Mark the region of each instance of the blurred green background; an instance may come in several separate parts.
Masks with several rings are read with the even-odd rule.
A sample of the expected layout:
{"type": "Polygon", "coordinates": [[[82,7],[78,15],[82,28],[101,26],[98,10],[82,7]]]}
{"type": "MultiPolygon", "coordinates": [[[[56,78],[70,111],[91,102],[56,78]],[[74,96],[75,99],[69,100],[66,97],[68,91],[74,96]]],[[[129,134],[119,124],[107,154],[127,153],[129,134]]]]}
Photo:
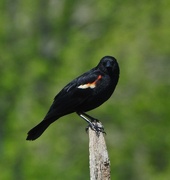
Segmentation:
{"type": "Polygon", "coordinates": [[[85,180],[89,179],[88,136],[85,131],[86,123],[75,114],[68,115],[55,122],[40,138],[32,142],[26,141],[26,135],[29,130],[43,119],[56,94],[72,79],[95,66],[104,55],[111,55],[117,58],[121,69],[120,79],[115,92],[109,101],[97,109],[89,113],[103,122],[107,133],[106,140],[111,162],[111,179],[122,180],[165,180],[170,179],[170,0],[138,1],[127,0],[123,1],[101,0],[62,0],[0,0],[0,6],[0,104],[0,180],[35,180],[40,179],[85,180]]]}

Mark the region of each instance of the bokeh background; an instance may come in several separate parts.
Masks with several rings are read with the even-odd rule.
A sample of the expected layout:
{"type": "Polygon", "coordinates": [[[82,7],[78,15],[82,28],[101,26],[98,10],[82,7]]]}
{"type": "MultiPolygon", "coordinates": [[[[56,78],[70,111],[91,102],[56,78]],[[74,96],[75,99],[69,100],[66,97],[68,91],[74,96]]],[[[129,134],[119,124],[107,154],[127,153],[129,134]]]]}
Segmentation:
{"type": "Polygon", "coordinates": [[[25,141],[28,130],[41,121],[45,115],[57,92],[72,79],[95,66],[104,55],[111,55],[117,58],[121,69],[120,80],[114,94],[110,100],[99,108],[89,113],[103,122],[107,133],[106,140],[111,162],[111,179],[122,180],[165,180],[170,179],[170,1],[166,0],[121,1],[115,0],[62,0],[0,0],[0,105],[0,179],[5,180],[47,180],[52,179],[73,180],[89,180],[88,135],[85,131],[86,123],[75,114],[64,117],[56,122],[36,141],[31,142],[25,141]]]}

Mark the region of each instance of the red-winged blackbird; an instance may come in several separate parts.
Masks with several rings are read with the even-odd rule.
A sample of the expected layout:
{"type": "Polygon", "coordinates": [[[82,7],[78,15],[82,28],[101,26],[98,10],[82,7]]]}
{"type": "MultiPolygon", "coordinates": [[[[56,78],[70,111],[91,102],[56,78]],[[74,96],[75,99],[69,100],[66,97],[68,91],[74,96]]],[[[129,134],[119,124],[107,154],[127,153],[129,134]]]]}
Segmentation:
{"type": "Polygon", "coordinates": [[[110,56],[104,56],[100,61],[98,65],[94,68],[78,77],[72,81],[61,90],[55,97],[53,103],[44,119],[36,126],[28,132],[27,140],[35,140],[46,130],[48,126],[56,120],[65,115],[75,112],[82,118],[88,122],[90,127],[94,130],[97,129],[91,121],[96,120],[84,112],[94,109],[99,106],[109,99],[113,92],[118,82],[119,76],[119,67],[117,62],[115,58],[110,56]]]}

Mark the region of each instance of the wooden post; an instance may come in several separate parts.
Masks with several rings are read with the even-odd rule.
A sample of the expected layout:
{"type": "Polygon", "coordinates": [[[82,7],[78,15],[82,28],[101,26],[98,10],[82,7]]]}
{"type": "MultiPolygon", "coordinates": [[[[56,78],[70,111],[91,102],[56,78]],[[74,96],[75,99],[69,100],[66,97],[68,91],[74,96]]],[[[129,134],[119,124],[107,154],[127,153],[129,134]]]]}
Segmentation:
{"type": "MultiPolygon", "coordinates": [[[[90,180],[109,180],[111,179],[110,174],[110,162],[109,158],[105,141],[104,136],[105,135],[101,132],[96,133],[95,131],[90,128],[89,129],[89,155],[90,173],[90,180]]],[[[97,122],[95,123],[98,127],[102,127],[102,126],[101,122],[97,122]]]]}

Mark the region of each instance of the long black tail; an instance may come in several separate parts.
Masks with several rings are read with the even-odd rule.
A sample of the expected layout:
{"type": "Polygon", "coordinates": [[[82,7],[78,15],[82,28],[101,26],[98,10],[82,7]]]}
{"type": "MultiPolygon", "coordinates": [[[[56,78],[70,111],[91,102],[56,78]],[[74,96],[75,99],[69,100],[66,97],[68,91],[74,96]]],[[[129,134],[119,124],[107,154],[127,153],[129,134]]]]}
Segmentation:
{"type": "Polygon", "coordinates": [[[41,136],[42,134],[48,127],[52,122],[44,120],[42,121],[38,124],[38,125],[33,128],[28,132],[28,136],[27,136],[26,140],[34,140],[41,136]]]}

